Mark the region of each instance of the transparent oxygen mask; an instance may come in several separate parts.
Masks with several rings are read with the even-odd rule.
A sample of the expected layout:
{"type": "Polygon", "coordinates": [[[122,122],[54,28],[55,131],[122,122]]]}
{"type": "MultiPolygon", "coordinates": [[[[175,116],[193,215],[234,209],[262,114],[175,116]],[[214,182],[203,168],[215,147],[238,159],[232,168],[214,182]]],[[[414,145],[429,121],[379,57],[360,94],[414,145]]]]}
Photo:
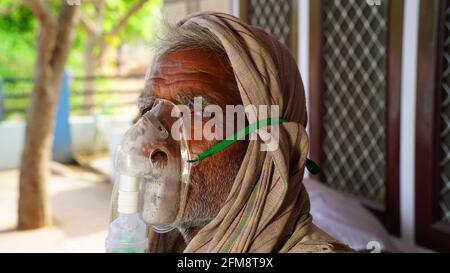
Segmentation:
{"type": "Polygon", "coordinates": [[[144,252],[148,245],[147,234],[147,226],[151,226],[156,232],[167,232],[176,227],[184,213],[190,178],[190,153],[184,135],[191,129],[184,127],[182,110],[171,102],[166,100],[156,99],[150,109],[125,133],[120,146],[116,153],[115,162],[115,170],[118,186],[115,186],[113,196],[118,196],[118,217],[110,224],[108,236],[106,240],[106,247],[108,252],[144,252]]]}
{"type": "Polygon", "coordinates": [[[116,158],[116,171],[119,178],[119,212],[123,203],[130,203],[129,206],[135,206],[144,222],[158,232],[167,232],[174,228],[181,219],[184,211],[189,187],[190,166],[188,162],[191,158],[186,139],[184,135],[190,129],[183,123],[182,110],[170,101],[160,99],[156,99],[150,110],[143,115],[134,126],[129,129],[125,134],[116,158]],[[120,193],[124,183],[126,188],[138,189],[132,198],[120,193]]]}

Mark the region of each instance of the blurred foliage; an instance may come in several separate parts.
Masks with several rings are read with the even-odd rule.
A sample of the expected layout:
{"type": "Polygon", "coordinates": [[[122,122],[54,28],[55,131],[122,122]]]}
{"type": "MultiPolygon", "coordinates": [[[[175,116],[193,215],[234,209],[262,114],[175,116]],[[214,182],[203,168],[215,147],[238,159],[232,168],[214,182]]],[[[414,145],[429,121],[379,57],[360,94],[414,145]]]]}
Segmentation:
{"type": "MultiPolygon", "coordinates": [[[[2,0],[0,7],[0,78],[32,78],[36,54],[36,39],[38,31],[35,19],[30,10],[19,1],[15,0],[2,0]]],[[[108,47],[116,48],[125,43],[131,45],[143,42],[149,44],[154,40],[162,15],[162,0],[149,0],[147,4],[132,16],[124,27],[117,35],[105,37],[105,41],[108,47]]],[[[4,107],[9,108],[24,108],[24,112],[7,113],[2,119],[20,118],[24,117],[29,102],[32,85],[32,81],[11,82],[5,81],[3,85],[4,107]],[[20,95],[26,94],[22,97],[8,100],[8,96],[20,95]]],[[[102,33],[108,33],[138,0],[106,0],[102,27],[102,33]]],[[[69,57],[67,67],[73,75],[80,76],[84,75],[83,52],[86,41],[87,32],[78,25],[74,42],[69,57]]],[[[94,14],[94,7],[90,0],[81,0],[81,10],[84,16],[91,19],[94,14]]],[[[96,85],[100,89],[110,89],[115,85],[105,80],[99,80],[96,85]]],[[[45,0],[50,2],[51,8],[57,11],[62,0],[45,0]]],[[[101,113],[115,113],[114,109],[106,107],[101,107],[101,113]]],[[[96,100],[101,104],[102,99],[109,96],[101,93],[96,100]]],[[[71,98],[77,105],[79,98],[71,98]]],[[[75,115],[79,111],[75,110],[75,115]]]]}
{"type": "MultiPolygon", "coordinates": [[[[133,43],[139,41],[151,42],[154,38],[162,15],[162,0],[152,0],[143,8],[131,17],[126,26],[117,36],[113,37],[117,39],[118,45],[124,41],[128,43],[133,43]]],[[[106,0],[106,7],[104,17],[104,23],[103,28],[106,33],[110,31],[113,27],[122,17],[137,1],[135,0],[106,0]]],[[[93,6],[89,5],[85,5],[86,9],[93,6]]]]}
{"type": "Polygon", "coordinates": [[[3,0],[0,9],[0,76],[5,77],[15,76],[16,77],[23,77],[32,75],[35,57],[35,24],[34,17],[28,8],[21,5],[19,1],[11,0],[3,0]]]}

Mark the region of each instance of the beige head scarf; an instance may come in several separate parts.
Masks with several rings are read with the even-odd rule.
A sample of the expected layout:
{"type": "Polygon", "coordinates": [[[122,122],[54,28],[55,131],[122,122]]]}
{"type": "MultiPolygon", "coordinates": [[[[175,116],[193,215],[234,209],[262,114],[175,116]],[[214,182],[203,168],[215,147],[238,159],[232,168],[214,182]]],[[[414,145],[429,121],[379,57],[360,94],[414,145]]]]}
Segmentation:
{"type": "Polygon", "coordinates": [[[280,124],[279,149],[273,152],[261,152],[261,140],[251,141],[244,159],[227,200],[218,215],[208,224],[185,246],[176,231],[166,234],[149,233],[151,252],[183,251],[188,252],[320,252],[349,251],[347,247],[339,243],[315,226],[309,213],[310,207],[308,195],[302,182],[308,149],[308,138],[305,130],[307,118],[304,90],[296,62],[286,47],[262,30],[242,23],[238,18],[226,14],[209,12],[192,15],[177,24],[181,27],[188,24],[195,23],[208,29],[219,38],[225,49],[234,72],[244,106],[249,105],[279,105],[280,116],[290,122],[280,124]]]}

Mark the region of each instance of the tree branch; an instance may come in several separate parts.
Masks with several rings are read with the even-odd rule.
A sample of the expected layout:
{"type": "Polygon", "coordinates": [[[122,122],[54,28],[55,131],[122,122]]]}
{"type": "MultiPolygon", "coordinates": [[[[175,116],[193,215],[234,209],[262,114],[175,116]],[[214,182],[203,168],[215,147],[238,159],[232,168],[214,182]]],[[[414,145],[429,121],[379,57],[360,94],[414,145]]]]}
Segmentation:
{"type": "Polygon", "coordinates": [[[95,35],[99,34],[100,30],[100,28],[91,20],[85,16],[81,15],[80,18],[80,23],[81,27],[87,31],[90,35],[95,35]]]}
{"type": "MultiPolygon", "coordinates": [[[[52,52],[55,46],[55,36],[56,31],[55,29],[56,25],[53,13],[52,13],[48,4],[45,0],[22,0],[22,3],[29,8],[36,19],[39,25],[40,29],[37,41],[37,51],[38,53],[36,58],[34,74],[35,79],[34,90],[38,90],[41,83],[46,81],[49,77],[49,73],[48,64],[52,57],[52,52]]],[[[36,91],[32,91],[35,93],[36,91]]]]}
{"type": "Polygon", "coordinates": [[[80,16],[80,24],[82,28],[86,30],[89,34],[95,36],[99,36],[102,32],[103,16],[105,5],[105,1],[103,0],[92,0],[91,4],[92,3],[94,7],[95,11],[95,15],[93,19],[88,18],[83,12],[80,16]]]}
{"type": "Polygon", "coordinates": [[[118,23],[119,24],[115,25],[107,35],[112,36],[116,35],[127,23],[131,16],[137,12],[146,4],[148,0],[139,0],[122,18],[118,23]]]}
{"type": "MultiPolygon", "coordinates": [[[[132,15],[133,15],[141,9],[148,1],[149,0],[139,0],[135,5],[128,10],[128,11],[117,24],[113,27],[109,33],[105,33],[99,43],[98,58],[98,62],[101,63],[106,48],[106,44],[105,39],[108,36],[113,36],[118,34],[123,27],[125,27],[129,20],[132,15]]],[[[95,65],[99,65],[101,64],[97,64],[95,65]]]]}
{"type": "Polygon", "coordinates": [[[58,20],[58,30],[56,36],[56,44],[52,56],[51,65],[54,71],[63,71],[69,51],[71,46],[75,31],[75,27],[78,22],[79,16],[79,6],[75,5],[69,5],[65,3],[62,5],[58,20]]]}
{"type": "Polygon", "coordinates": [[[48,24],[52,22],[52,14],[49,7],[47,2],[44,0],[22,0],[23,3],[29,7],[32,12],[39,22],[43,25],[50,25],[48,24]]]}

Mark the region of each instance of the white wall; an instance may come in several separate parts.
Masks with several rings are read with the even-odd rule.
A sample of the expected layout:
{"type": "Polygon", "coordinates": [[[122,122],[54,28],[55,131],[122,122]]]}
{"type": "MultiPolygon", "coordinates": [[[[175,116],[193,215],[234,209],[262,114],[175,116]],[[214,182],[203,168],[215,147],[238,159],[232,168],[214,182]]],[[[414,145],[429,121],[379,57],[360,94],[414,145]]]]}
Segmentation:
{"type": "Polygon", "coordinates": [[[230,14],[234,16],[239,17],[240,10],[239,7],[239,0],[229,0],[230,6],[230,14]]]}
{"type": "Polygon", "coordinates": [[[165,1],[163,9],[163,14],[166,20],[170,23],[175,23],[190,13],[193,13],[201,11],[214,11],[228,13],[232,13],[232,1],[228,0],[191,0],[191,4],[189,1],[177,1],[173,0],[171,1],[165,1]]]}
{"type": "MultiPolygon", "coordinates": [[[[97,116],[75,117],[70,119],[70,123],[72,138],[72,149],[74,153],[90,153],[98,151],[107,150],[111,152],[116,146],[121,136],[131,123],[131,116],[97,116]]],[[[25,126],[25,121],[4,121],[0,123],[0,170],[13,169],[19,166],[21,154],[23,149],[23,145],[25,126]]]]}
{"type": "Polygon", "coordinates": [[[25,123],[22,121],[5,121],[0,123],[0,170],[9,169],[15,168],[19,166],[20,159],[22,151],[22,146],[24,135],[25,127],[25,123]]]}
{"type": "Polygon", "coordinates": [[[403,48],[402,69],[401,120],[400,161],[400,206],[402,239],[406,242],[414,243],[415,210],[415,135],[416,99],[416,87],[417,55],[418,33],[419,9],[419,0],[409,0],[404,2],[404,13],[403,48]]]}

